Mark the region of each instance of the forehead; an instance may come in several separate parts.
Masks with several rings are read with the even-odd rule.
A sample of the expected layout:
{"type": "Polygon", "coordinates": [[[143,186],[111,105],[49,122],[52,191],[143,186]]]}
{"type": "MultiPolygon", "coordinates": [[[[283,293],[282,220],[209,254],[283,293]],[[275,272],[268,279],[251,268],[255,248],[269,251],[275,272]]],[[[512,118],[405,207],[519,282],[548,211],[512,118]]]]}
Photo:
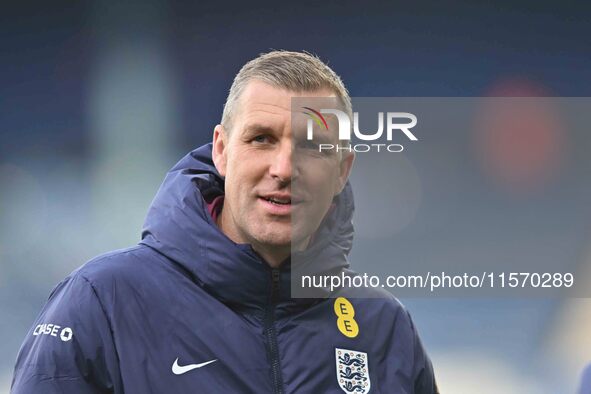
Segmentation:
{"type": "Polygon", "coordinates": [[[292,99],[306,97],[316,98],[327,97],[336,97],[335,93],[328,89],[322,89],[311,91],[304,91],[298,92],[276,87],[258,80],[252,80],[246,87],[242,93],[239,102],[239,107],[238,116],[239,120],[246,120],[253,117],[262,117],[267,118],[271,121],[291,116],[292,108],[292,99]],[[247,119],[239,119],[243,117],[247,119]]]}

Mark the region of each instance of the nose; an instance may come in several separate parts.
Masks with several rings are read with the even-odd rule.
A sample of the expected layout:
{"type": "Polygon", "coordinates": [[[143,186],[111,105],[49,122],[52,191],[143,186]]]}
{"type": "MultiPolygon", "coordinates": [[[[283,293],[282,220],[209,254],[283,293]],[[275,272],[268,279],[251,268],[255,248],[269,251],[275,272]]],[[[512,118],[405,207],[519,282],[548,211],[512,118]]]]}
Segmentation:
{"type": "Polygon", "coordinates": [[[271,177],[277,180],[282,183],[291,183],[293,175],[292,160],[292,145],[291,141],[282,141],[279,146],[275,153],[274,157],[269,170],[271,177]]]}

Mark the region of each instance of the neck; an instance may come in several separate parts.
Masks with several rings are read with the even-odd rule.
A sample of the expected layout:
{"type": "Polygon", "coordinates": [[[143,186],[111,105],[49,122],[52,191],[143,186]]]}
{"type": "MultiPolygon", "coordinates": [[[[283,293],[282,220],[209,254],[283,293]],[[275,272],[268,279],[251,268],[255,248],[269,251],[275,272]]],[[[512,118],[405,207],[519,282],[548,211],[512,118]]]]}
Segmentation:
{"type": "Polygon", "coordinates": [[[287,247],[287,250],[275,250],[271,251],[257,246],[253,243],[251,244],[253,248],[262,259],[272,268],[279,268],[283,263],[291,254],[290,247],[287,247]]]}
{"type": "Polygon", "coordinates": [[[291,254],[292,250],[296,251],[304,250],[307,246],[309,239],[309,237],[303,241],[296,244],[280,245],[266,245],[256,241],[256,240],[245,236],[238,231],[232,225],[228,223],[227,210],[222,208],[220,213],[215,220],[217,225],[223,233],[235,243],[246,243],[250,244],[255,252],[272,268],[279,268],[283,263],[291,254]]]}

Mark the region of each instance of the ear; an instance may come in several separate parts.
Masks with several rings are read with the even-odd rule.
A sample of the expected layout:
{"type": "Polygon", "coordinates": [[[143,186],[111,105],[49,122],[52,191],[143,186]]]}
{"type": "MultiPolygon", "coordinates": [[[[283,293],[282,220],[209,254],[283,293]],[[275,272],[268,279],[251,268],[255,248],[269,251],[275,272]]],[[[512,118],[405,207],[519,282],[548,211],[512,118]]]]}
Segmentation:
{"type": "Polygon", "coordinates": [[[344,188],[346,184],[352,168],[355,157],[355,153],[353,152],[348,153],[343,152],[344,155],[341,160],[339,166],[339,173],[338,180],[337,189],[335,193],[335,196],[341,192],[344,188]]]}
{"type": "Polygon", "coordinates": [[[228,137],[222,125],[218,124],[214,129],[213,137],[212,158],[215,166],[217,170],[222,177],[226,177],[227,155],[228,137]]]}

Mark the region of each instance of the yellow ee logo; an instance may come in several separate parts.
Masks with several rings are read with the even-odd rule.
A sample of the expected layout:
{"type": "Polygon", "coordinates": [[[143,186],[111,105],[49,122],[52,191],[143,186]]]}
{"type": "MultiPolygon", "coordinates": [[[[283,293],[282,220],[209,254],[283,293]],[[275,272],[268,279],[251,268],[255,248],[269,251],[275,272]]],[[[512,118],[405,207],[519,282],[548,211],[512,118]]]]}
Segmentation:
{"type": "Polygon", "coordinates": [[[337,326],[341,333],[346,336],[350,338],[355,338],[359,332],[359,328],[357,322],[354,320],[355,312],[353,305],[344,297],[340,297],[335,300],[334,307],[334,311],[338,318],[337,322],[337,326]]]}

